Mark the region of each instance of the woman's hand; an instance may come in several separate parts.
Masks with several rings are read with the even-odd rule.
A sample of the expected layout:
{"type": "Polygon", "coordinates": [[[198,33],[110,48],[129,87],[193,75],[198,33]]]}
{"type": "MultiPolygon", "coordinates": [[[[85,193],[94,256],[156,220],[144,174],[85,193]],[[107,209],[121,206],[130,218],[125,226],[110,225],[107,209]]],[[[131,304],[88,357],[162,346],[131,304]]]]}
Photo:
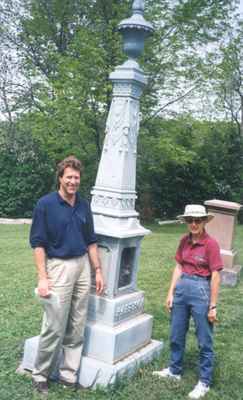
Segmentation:
{"type": "Polygon", "coordinates": [[[217,315],[217,311],[216,307],[212,307],[214,308],[209,308],[208,315],[208,319],[210,323],[213,323],[218,322],[217,315]]]}
{"type": "Polygon", "coordinates": [[[172,307],[173,303],[173,297],[174,297],[172,293],[168,293],[165,304],[165,306],[168,312],[171,312],[172,307]]]}

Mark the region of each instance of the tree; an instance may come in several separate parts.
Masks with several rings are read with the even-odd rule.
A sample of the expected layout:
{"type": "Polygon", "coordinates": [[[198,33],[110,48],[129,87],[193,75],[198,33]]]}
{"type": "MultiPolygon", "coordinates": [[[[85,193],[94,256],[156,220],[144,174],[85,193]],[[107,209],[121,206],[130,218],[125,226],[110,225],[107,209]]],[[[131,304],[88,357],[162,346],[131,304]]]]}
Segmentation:
{"type": "MultiPolygon", "coordinates": [[[[21,5],[24,10],[19,17],[19,32],[13,40],[17,45],[23,61],[26,79],[31,82],[31,96],[24,97],[31,100],[29,106],[31,110],[36,109],[51,119],[55,118],[55,110],[67,109],[69,115],[76,116],[89,133],[87,141],[93,140],[98,158],[100,154],[103,140],[104,124],[111,99],[111,85],[108,78],[109,74],[122,60],[120,36],[117,31],[118,21],[131,14],[131,1],[111,0],[88,1],[84,0],[49,0],[24,0],[21,5]]],[[[164,111],[200,86],[203,80],[203,64],[208,43],[216,42],[220,35],[229,29],[231,12],[237,1],[222,0],[213,2],[189,0],[180,0],[176,2],[149,0],[145,3],[149,20],[154,21],[156,30],[153,38],[148,43],[142,63],[150,75],[150,79],[143,102],[144,123],[164,111]]],[[[70,117],[66,123],[70,128],[70,117]]],[[[45,127],[43,131],[50,131],[45,127]]],[[[65,122],[64,116],[61,124],[65,122]]],[[[59,112],[56,116],[59,120],[59,112]]]]}
{"type": "Polygon", "coordinates": [[[243,21],[240,21],[236,30],[235,34],[232,33],[227,43],[221,46],[221,58],[216,70],[215,85],[219,100],[219,105],[229,113],[232,120],[236,125],[238,129],[238,133],[243,137],[243,21]]]}
{"type": "Polygon", "coordinates": [[[179,118],[167,120],[156,118],[151,126],[156,134],[151,137],[147,132],[143,132],[139,145],[141,155],[138,159],[138,188],[139,208],[143,216],[149,219],[153,216],[163,218],[173,217],[181,211],[187,203],[201,203],[211,198],[219,198],[223,200],[242,202],[242,195],[241,184],[243,177],[242,161],[243,151],[243,141],[236,133],[236,128],[230,122],[218,122],[198,121],[186,115],[179,118]]]}
{"type": "MultiPolygon", "coordinates": [[[[180,109],[180,102],[184,100],[187,102],[188,95],[192,95],[199,92],[201,98],[201,93],[204,89],[205,81],[214,67],[211,63],[212,46],[214,53],[218,51],[218,45],[232,28],[232,23],[238,1],[208,1],[182,0],[175,2],[157,2],[152,0],[147,2],[149,11],[149,17],[155,24],[156,32],[147,46],[144,58],[144,64],[150,75],[149,87],[147,89],[147,95],[144,105],[143,112],[145,116],[144,123],[157,115],[166,116],[174,116],[185,109],[180,109]]],[[[187,106],[186,112],[190,111],[187,106]]]]}
{"type": "Polygon", "coordinates": [[[31,138],[27,127],[23,130],[24,126],[14,126],[15,135],[14,142],[9,135],[5,136],[1,135],[2,131],[8,130],[7,126],[8,122],[0,123],[0,136],[1,140],[0,155],[0,215],[3,217],[30,217],[32,213],[33,207],[39,197],[54,187],[54,173],[53,164],[43,149],[36,141],[31,138]]]}

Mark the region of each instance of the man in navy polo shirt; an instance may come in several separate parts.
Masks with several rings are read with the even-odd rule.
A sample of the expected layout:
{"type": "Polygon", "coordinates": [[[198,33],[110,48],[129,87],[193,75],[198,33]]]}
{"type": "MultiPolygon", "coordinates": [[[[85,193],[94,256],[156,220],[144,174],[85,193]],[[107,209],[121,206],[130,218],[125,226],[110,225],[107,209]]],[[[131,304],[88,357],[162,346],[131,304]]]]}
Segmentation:
{"type": "Polygon", "coordinates": [[[71,155],[58,164],[57,173],[57,179],[58,191],[42,197],[38,202],[34,210],[33,219],[30,235],[30,242],[34,252],[35,263],[37,268],[38,280],[37,292],[41,299],[45,309],[37,356],[32,374],[32,379],[35,390],[44,395],[48,395],[48,378],[56,363],[61,345],[63,352],[62,362],[59,368],[59,380],[66,386],[76,386],[78,369],[79,369],[90,286],[90,262],[95,271],[96,279],[96,294],[102,294],[104,286],[100,261],[97,249],[97,240],[94,232],[93,219],[88,202],[80,198],[78,192],[82,168],[81,162],[71,155]]]}

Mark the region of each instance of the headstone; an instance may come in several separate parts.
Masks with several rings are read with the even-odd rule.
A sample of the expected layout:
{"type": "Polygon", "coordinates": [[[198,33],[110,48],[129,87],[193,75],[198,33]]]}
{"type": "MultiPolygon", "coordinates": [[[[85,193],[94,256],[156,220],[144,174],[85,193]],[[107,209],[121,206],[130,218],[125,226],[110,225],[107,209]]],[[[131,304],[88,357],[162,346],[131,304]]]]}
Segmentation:
{"type": "Polygon", "coordinates": [[[220,246],[220,251],[223,259],[224,267],[221,274],[222,284],[230,286],[235,286],[240,278],[241,266],[237,262],[237,251],[233,247],[234,238],[235,234],[235,228],[237,217],[239,211],[242,206],[238,203],[219,200],[213,199],[214,200],[209,200],[204,203],[207,208],[208,212],[212,213],[214,217],[206,226],[207,232],[217,240],[220,246]]]}

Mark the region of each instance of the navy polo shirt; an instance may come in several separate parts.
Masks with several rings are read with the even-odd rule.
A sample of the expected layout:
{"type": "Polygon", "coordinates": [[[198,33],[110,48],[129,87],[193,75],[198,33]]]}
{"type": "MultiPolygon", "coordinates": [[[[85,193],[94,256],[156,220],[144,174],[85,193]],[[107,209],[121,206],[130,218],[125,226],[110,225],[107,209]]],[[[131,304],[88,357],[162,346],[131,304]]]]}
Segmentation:
{"type": "Polygon", "coordinates": [[[48,258],[69,258],[81,256],[85,254],[89,245],[98,242],[94,230],[93,220],[89,204],[88,202],[80,198],[79,194],[76,194],[76,201],[73,207],[62,198],[58,192],[54,192],[40,198],[34,210],[32,224],[30,234],[30,243],[32,248],[40,247],[44,248],[48,258]]]}

